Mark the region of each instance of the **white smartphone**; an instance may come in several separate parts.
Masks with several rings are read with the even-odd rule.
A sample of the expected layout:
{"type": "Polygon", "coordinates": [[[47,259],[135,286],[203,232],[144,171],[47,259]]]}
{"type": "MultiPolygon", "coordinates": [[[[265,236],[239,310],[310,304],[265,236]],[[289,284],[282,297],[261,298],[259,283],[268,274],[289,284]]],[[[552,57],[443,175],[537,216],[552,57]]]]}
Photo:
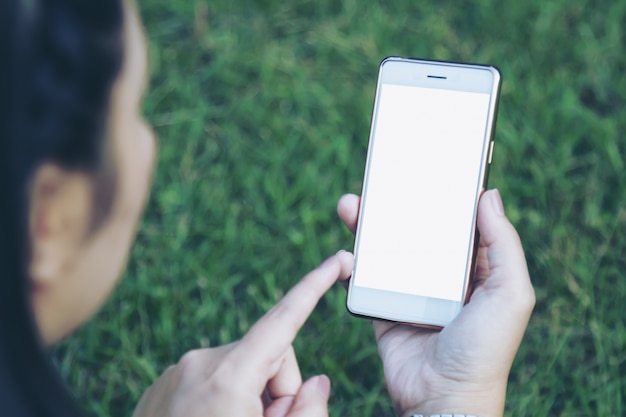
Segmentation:
{"type": "Polygon", "coordinates": [[[347,309],[355,315],[440,328],[451,322],[465,304],[474,268],[478,242],[476,223],[478,201],[486,186],[493,148],[493,137],[501,77],[496,67],[391,57],[384,60],[380,65],[355,244],[355,264],[347,298],[347,309]]]}

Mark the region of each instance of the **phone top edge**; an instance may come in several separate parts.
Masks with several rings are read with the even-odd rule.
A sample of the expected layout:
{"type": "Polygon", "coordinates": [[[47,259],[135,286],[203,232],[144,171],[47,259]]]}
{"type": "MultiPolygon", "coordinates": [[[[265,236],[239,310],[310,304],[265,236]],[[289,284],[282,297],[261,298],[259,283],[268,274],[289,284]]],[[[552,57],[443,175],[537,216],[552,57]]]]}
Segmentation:
{"type": "Polygon", "coordinates": [[[497,74],[499,79],[501,77],[501,73],[500,69],[496,66],[491,64],[484,64],[467,62],[459,61],[448,61],[432,59],[427,59],[415,57],[388,56],[382,59],[380,65],[384,64],[387,62],[400,62],[419,63],[435,65],[446,66],[474,67],[480,67],[484,69],[488,69],[497,74]]]}
{"type": "Polygon", "coordinates": [[[382,59],[380,63],[380,69],[384,65],[390,62],[404,62],[408,63],[434,65],[445,67],[456,67],[481,69],[490,71],[494,77],[494,84],[499,85],[502,79],[502,74],[498,66],[487,64],[473,63],[457,61],[448,61],[429,59],[425,59],[412,57],[408,58],[397,56],[389,56],[382,59]]]}
{"type": "Polygon", "coordinates": [[[435,89],[454,90],[488,94],[492,94],[500,89],[501,74],[496,67],[488,65],[461,63],[394,57],[386,57],[380,64],[379,71],[378,88],[381,84],[392,84],[435,89]]]}

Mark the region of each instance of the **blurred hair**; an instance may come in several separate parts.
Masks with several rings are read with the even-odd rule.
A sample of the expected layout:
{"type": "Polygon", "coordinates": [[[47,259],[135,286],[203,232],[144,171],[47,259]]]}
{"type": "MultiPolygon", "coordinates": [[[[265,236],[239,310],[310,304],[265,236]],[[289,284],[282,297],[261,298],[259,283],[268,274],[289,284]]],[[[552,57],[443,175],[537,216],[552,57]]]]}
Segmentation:
{"type": "MultiPolygon", "coordinates": [[[[26,272],[29,259],[28,207],[28,186],[34,172],[43,162],[51,162],[71,170],[83,170],[94,174],[94,178],[103,178],[106,147],[105,132],[111,88],[120,71],[123,57],[123,0],[86,1],[82,0],[3,0],[0,4],[0,53],[3,58],[0,70],[0,416],[75,416],[77,410],[60,377],[45,352],[35,325],[29,295],[29,280],[26,272]]],[[[110,185],[108,196],[96,195],[97,207],[104,207],[111,196],[110,185]]]]}

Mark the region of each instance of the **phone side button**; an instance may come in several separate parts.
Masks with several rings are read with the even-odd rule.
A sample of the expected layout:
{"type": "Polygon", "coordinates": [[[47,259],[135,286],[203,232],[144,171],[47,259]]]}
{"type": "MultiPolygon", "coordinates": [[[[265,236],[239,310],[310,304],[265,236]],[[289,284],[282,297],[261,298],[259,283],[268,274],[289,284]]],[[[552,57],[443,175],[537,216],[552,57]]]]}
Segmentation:
{"type": "Polygon", "coordinates": [[[491,164],[492,160],[493,151],[494,145],[494,141],[491,141],[489,146],[488,157],[488,164],[491,164]]]}

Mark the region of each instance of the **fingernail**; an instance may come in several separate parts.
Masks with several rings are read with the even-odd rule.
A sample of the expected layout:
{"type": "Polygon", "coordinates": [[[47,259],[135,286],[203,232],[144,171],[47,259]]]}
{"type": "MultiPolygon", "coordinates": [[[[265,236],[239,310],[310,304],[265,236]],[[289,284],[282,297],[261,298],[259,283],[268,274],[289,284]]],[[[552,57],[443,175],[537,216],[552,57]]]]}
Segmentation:
{"type": "Polygon", "coordinates": [[[324,398],[328,399],[330,395],[330,385],[331,387],[330,379],[325,375],[320,375],[314,378],[318,379],[317,380],[316,383],[316,387],[319,392],[324,398]]]}
{"type": "Polygon", "coordinates": [[[339,255],[347,251],[343,250],[345,249],[341,249],[335,253],[337,254],[335,255],[339,255]]]}
{"type": "Polygon", "coordinates": [[[492,200],[493,207],[495,211],[498,215],[503,216],[505,215],[504,210],[503,204],[500,193],[497,189],[493,189],[493,196],[491,200],[492,200]]]}

